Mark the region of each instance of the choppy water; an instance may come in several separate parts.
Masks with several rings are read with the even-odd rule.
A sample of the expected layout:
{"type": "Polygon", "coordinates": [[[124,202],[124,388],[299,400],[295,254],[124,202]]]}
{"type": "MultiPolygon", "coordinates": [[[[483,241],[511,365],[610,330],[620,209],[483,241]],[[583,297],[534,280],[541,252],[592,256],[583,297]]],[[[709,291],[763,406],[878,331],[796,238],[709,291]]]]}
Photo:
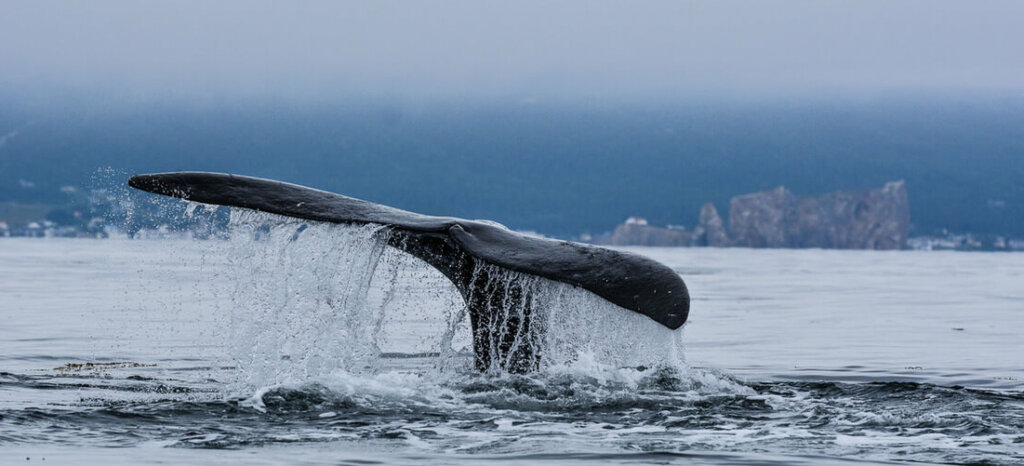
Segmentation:
{"type": "Polygon", "coordinates": [[[259,464],[569,463],[806,464],[873,462],[1019,464],[1024,455],[1024,254],[716,249],[634,249],[676,268],[686,279],[694,298],[690,324],[675,333],[563,284],[533,283],[547,306],[545,345],[552,349],[540,374],[477,374],[470,370],[468,326],[453,288],[436,271],[380,246],[380,229],[303,224],[240,214],[230,241],[0,239],[0,462],[43,460],[53,463],[201,463],[232,461],[259,464]]]}

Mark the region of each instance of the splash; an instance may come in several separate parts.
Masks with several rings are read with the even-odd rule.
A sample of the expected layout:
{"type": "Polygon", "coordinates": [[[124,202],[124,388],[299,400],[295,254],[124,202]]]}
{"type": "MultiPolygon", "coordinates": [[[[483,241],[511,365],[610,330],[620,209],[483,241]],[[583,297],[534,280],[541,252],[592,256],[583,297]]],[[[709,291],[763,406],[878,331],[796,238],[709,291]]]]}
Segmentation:
{"type": "Polygon", "coordinates": [[[685,364],[681,331],[673,331],[640,314],[622,308],[578,287],[486,264],[477,264],[472,281],[482,296],[474,297],[486,311],[479,324],[486,327],[481,336],[488,340],[487,371],[493,373],[516,372],[524,362],[524,354],[538,354],[539,358],[535,363],[538,368],[570,367],[599,370],[604,366],[620,367],[681,366],[685,364]]]}
{"type": "MultiPolygon", "coordinates": [[[[448,280],[420,260],[387,247],[389,228],[378,224],[354,225],[319,223],[240,209],[231,209],[228,272],[234,285],[226,335],[230,364],[238,368],[234,386],[241,390],[298,383],[338,373],[372,375],[388,370],[393,359],[421,358],[423,370],[443,374],[464,373],[471,367],[473,339],[466,303],[448,280]]],[[[485,264],[476,266],[472,280],[480,292],[471,298],[485,301],[488,317],[476,325],[487,330],[476,336],[490,339],[487,372],[494,374],[513,372],[522,361],[517,356],[528,353],[541,355],[530,363],[542,370],[599,372],[622,367],[683,366],[682,332],[669,330],[644,316],[619,307],[574,286],[485,264]]]]}
{"type": "Polygon", "coordinates": [[[250,387],[311,378],[338,370],[353,372],[372,370],[379,351],[375,339],[380,310],[366,305],[370,284],[385,247],[387,230],[378,225],[355,226],[323,224],[310,227],[309,223],[233,208],[231,215],[231,262],[229,266],[235,285],[231,322],[230,355],[239,369],[240,381],[250,387]]]}

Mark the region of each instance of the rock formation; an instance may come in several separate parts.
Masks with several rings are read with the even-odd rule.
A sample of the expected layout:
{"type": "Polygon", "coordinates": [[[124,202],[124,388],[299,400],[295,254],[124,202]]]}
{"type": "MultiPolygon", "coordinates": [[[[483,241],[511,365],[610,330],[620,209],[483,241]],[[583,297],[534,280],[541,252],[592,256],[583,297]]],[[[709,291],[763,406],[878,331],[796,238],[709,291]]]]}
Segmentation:
{"type": "Polygon", "coordinates": [[[647,246],[690,246],[692,237],[691,233],[685,230],[664,228],[634,223],[625,223],[618,226],[611,235],[595,238],[595,244],[618,246],[630,245],[647,246]]]}
{"type": "Polygon", "coordinates": [[[759,248],[772,248],[797,247],[796,240],[798,233],[795,229],[797,214],[797,198],[785,188],[781,186],[773,190],[733,197],[730,203],[730,215],[729,232],[732,245],[759,248]]]}
{"type": "Polygon", "coordinates": [[[730,205],[729,233],[734,246],[755,247],[830,248],[853,249],[899,249],[905,246],[909,221],[909,204],[904,181],[887,183],[882,189],[859,192],[836,192],[817,197],[798,198],[783,187],[772,190],[733,198],[730,205]]]}
{"type": "Polygon", "coordinates": [[[723,247],[728,246],[730,242],[723,221],[712,203],[707,203],[702,206],[700,214],[699,223],[693,234],[693,246],[702,246],[723,247]]]}
{"type": "Polygon", "coordinates": [[[685,230],[650,226],[642,218],[632,217],[610,234],[595,238],[594,243],[607,245],[672,246],[734,246],[760,248],[900,249],[905,247],[909,225],[909,206],[905,181],[889,182],[882,189],[854,192],[836,192],[814,197],[797,197],[784,187],[762,192],[734,197],[730,203],[728,232],[713,203],[704,204],[701,209],[699,223],[692,233],[685,230]]]}

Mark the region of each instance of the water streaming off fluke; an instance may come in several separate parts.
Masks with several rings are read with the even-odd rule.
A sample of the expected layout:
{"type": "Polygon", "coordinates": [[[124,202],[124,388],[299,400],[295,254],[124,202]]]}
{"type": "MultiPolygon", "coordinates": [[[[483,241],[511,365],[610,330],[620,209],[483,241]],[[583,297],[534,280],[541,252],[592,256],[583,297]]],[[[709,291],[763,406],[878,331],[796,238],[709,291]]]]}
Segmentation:
{"type": "MultiPolygon", "coordinates": [[[[431,359],[430,366],[438,370],[468,370],[464,363],[472,351],[472,332],[462,296],[448,280],[418,259],[388,247],[389,228],[377,224],[353,225],[312,222],[242,209],[232,209],[228,272],[235,287],[231,299],[229,332],[230,354],[247,388],[306,380],[338,371],[350,373],[376,373],[388,358],[417,356],[431,359]],[[415,345],[391,343],[401,339],[396,333],[418,333],[415,345]]],[[[512,333],[513,348],[528,347],[541,355],[541,368],[570,365],[584,357],[593,363],[617,367],[677,366],[683,362],[681,332],[670,330],[639,314],[627,311],[577,287],[481,263],[474,269],[471,281],[478,284],[491,314],[488,337],[500,340],[512,333]],[[522,332],[526,310],[533,308],[531,332],[522,332]]],[[[512,350],[503,358],[493,354],[490,372],[505,373],[514,363],[512,350]]]]}

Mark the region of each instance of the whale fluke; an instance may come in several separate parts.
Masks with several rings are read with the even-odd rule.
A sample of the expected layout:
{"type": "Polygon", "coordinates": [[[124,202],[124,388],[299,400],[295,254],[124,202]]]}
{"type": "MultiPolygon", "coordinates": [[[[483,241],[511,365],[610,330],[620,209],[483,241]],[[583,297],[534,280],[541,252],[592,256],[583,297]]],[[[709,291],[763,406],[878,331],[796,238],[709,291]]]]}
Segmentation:
{"type": "Polygon", "coordinates": [[[437,269],[454,283],[466,301],[473,330],[476,367],[487,371],[499,359],[503,369],[519,373],[536,369],[540,357],[537,331],[531,327],[532,296],[522,287],[508,286],[498,289],[480,266],[489,265],[565,283],[585,289],[620,307],[642,314],[671,329],[678,329],[687,319],[690,301],[687,288],[680,276],[667,266],[639,255],[584,244],[526,236],[488,222],[424,215],[312,188],[271,180],[238,175],[198,172],[177,172],[132,176],[129,186],[154,193],[203,203],[239,207],[315,221],[358,224],[374,223],[388,226],[391,232],[387,244],[420,258],[437,269]],[[511,317],[501,307],[511,304],[524,311],[511,317]]]}

